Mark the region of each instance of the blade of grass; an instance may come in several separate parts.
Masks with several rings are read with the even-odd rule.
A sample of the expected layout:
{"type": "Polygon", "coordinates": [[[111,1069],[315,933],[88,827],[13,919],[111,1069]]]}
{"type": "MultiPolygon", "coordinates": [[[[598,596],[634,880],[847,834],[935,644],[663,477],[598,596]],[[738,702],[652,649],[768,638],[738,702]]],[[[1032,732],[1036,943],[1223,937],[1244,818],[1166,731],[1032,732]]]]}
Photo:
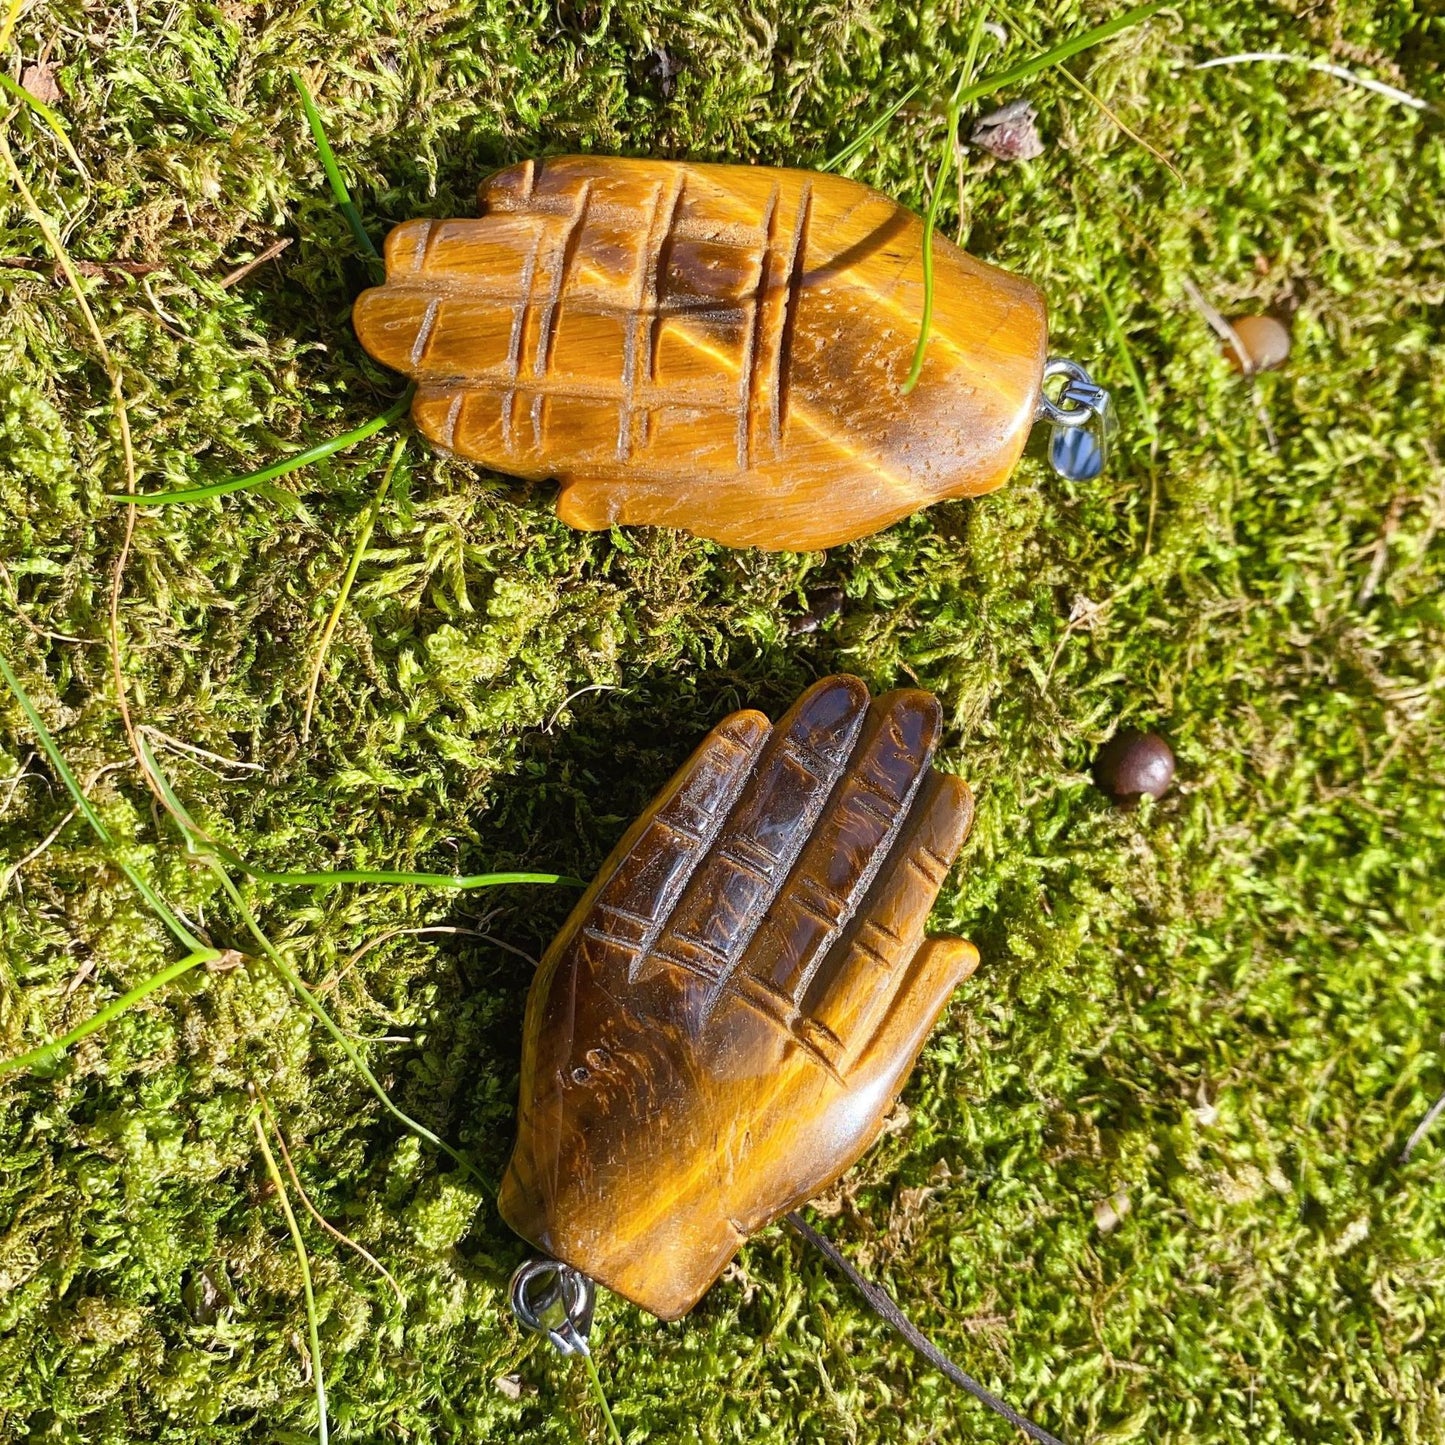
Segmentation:
{"type": "MultiPolygon", "coordinates": [[[[956,89],[947,111],[947,129],[940,167],[925,223],[923,250],[924,274],[924,298],[919,337],[908,376],[903,386],[905,394],[913,389],[921,372],[931,321],[933,296],[932,251],[933,226],[938,207],[937,203],[960,113],[970,104],[1007,86],[1018,84],[1095,46],[1150,17],[1163,7],[1167,0],[1150,0],[1104,23],[1002,71],[956,89]]],[[[979,17],[970,38],[970,54],[976,50],[973,38],[983,23],[979,17]]],[[[969,66],[966,62],[962,76],[969,75],[969,66]]]]}
{"type": "Polygon", "coordinates": [[[965,81],[972,78],[977,61],[977,55],[988,13],[987,4],[980,6],[969,34],[967,53],[954,94],[947,107],[945,136],[924,225],[922,256],[924,296],[919,334],[909,372],[901,390],[906,394],[912,391],[921,375],[932,318],[934,286],[933,263],[933,241],[937,217],[949,168],[948,163],[955,141],[959,110],[958,95],[965,81]]]}
{"type": "Polygon", "coordinates": [[[921,84],[916,82],[906,89],[900,97],[841,150],[822,164],[818,169],[825,172],[834,171],[854,156],[896,116],[899,112],[921,89],[921,84]]]}
{"type": "Polygon", "coordinates": [[[0,1075],[33,1068],[53,1059],[75,1044],[102,1028],[153,993],[195,968],[217,960],[223,955],[217,950],[204,947],[168,965],[121,995],[75,1028],[21,1055],[0,1061],[0,1075]]]}
{"type": "Polygon", "coordinates": [[[139,873],[119,854],[112,836],[92,807],[50,733],[43,722],[24,688],[4,657],[0,654],[0,674],[21,707],[48,757],[82,814],[113,859],[160,919],[187,950],[196,953],[207,951],[207,946],[187,929],[139,873]]]}
{"type": "Polygon", "coordinates": [[[364,227],[359,211],[353,203],[336,159],[326,135],[322,121],[309,90],[299,72],[291,72],[291,78],[298,92],[336,202],[349,224],[360,248],[372,263],[380,262],[380,256],[364,227]]]}
{"type": "Polygon", "coordinates": [[[285,1135],[273,1113],[263,1089],[254,1085],[256,1096],[269,1126],[273,1132],[290,1180],[307,1211],[326,1233],[352,1250],[373,1268],[389,1284],[401,1308],[406,1309],[406,1297],[395,1279],[380,1261],[360,1244],[330,1223],[319,1211],[302,1184],[290,1154],[285,1135]]]}
{"type": "Polygon", "coordinates": [[[245,476],[203,486],[162,493],[140,494],[108,494],[110,499],[134,506],[166,505],[192,503],[257,487],[337,453],[368,438],[400,419],[410,406],[416,388],[410,387],[383,413],[344,435],[317,444],[245,476]]]}
{"type": "Polygon", "coordinates": [[[213,847],[235,868],[257,881],[283,886],[329,887],[360,883],[396,886],[408,885],[458,891],[487,887],[522,884],[585,886],[585,881],[571,876],[551,873],[507,872],[459,875],[383,870],[346,870],[331,872],[271,872],[254,868],[222,846],[212,843],[213,847]]]}
{"type": "Polygon", "coordinates": [[[462,1153],[454,1148],[395,1104],[367,1065],[354,1045],[315,997],[306,984],[265,935],[243,897],[218,860],[209,857],[206,862],[227,893],[240,916],[274,970],[338,1045],[386,1111],[417,1136],[447,1155],[469,1176],[475,1179],[493,1195],[497,1187],[462,1153]]]}
{"type": "Polygon", "coordinates": [[[3,24],[0,24],[0,52],[8,48],[15,26],[26,0],[9,0],[7,10],[3,24]]]}
{"type": "Polygon", "coordinates": [[[1169,0],[1150,0],[1104,23],[968,87],[957,93],[954,104],[961,110],[974,102],[1003,88],[1020,83],[1112,38],[1157,13],[1169,0]]]}
{"type": "Polygon", "coordinates": [[[349,564],[345,573],[334,605],[323,629],[309,677],[302,729],[302,742],[308,741],[317,692],[327,650],[342,613],[371,537],[378,514],[401,460],[407,438],[403,436],[397,439],[393,447],[380,484],[360,527],[349,564]]]}
{"type": "Polygon", "coordinates": [[[582,887],[584,880],[552,873],[505,872],[470,875],[457,875],[389,870],[346,870],[326,872],[275,872],[255,868],[228,846],[210,837],[189,813],[162,772],[146,738],[139,740],[147,766],[153,770],[165,805],[180,826],[189,851],[205,862],[220,861],[257,881],[284,886],[330,887],[356,883],[411,885],[459,891],[508,884],[559,884],[582,887]]]}
{"type": "Polygon", "coordinates": [[[1154,408],[1121,323],[1104,286],[1100,284],[1097,294],[1111,335],[1138,402],[1140,416],[1150,440],[1149,474],[1150,478],[1150,499],[1143,553],[1150,556],[1157,514],[1158,494],[1158,476],[1156,458],[1160,435],[1154,408]]]}
{"type": "Polygon", "coordinates": [[[321,1445],[328,1445],[329,1435],[327,1400],[319,1338],[318,1320],[309,1260],[303,1239],[283,1181],[271,1151],[259,1113],[253,1109],[251,1119],[270,1179],[287,1223],[295,1249],[302,1279],[308,1326],[309,1346],[319,1414],[318,1438],[321,1445]]]}
{"type": "Polygon", "coordinates": [[[452,1158],[465,1172],[495,1194],[495,1187],[469,1159],[399,1108],[388,1095],[351,1042],[293,968],[269,940],[217,855],[218,846],[203,832],[185,808],[160,769],[144,737],[140,741],[161,790],[165,806],[183,831],[188,849],[207,866],[220,883],[275,972],[285,981],[301,1002],[331,1036],[389,1114],[415,1134],[452,1158]]]}
{"type": "Polygon", "coordinates": [[[614,1445],[623,1445],[622,1437],[611,1411],[610,1406],[602,1385],[595,1361],[589,1351],[581,1356],[593,1391],[603,1414],[610,1438],[614,1445]]]}
{"type": "MultiPolygon", "coordinates": [[[[1121,131],[1168,169],[1179,185],[1184,186],[1183,176],[1169,157],[1142,135],[1134,130],[1094,91],[1068,69],[1063,69],[1062,74],[1072,87],[1087,99],[1121,131]]],[[[1032,45],[1039,44],[1030,24],[1021,16],[1005,8],[1002,12],[1016,34],[1032,45]]]]}
{"type": "Polygon", "coordinates": [[[1101,286],[1097,295],[1118,354],[1129,378],[1139,404],[1141,418],[1151,439],[1157,439],[1159,432],[1152,404],[1118,316],[1106,292],[1101,286]]]}
{"type": "MultiPolygon", "coordinates": [[[[83,179],[89,184],[90,178],[89,173],[75,151],[63,122],[57,113],[47,104],[31,94],[7,75],[0,71],[0,87],[36,114],[56,136],[69,159],[83,179]]],[[[3,42],[0,42],[0,49],[4,48],[3,42]]]]}

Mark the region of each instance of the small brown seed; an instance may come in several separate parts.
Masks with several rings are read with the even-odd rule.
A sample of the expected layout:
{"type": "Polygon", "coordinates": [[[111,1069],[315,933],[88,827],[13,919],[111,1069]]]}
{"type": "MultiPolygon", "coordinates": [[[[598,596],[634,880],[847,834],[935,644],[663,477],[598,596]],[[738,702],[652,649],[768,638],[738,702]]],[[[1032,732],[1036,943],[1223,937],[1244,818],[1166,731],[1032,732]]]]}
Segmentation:
{"type": "Polygon", "coordinates": [[[828,585],[808,595],[809,611],[789,621],[789,630],[795,635],[812,633],[841,612],[845,601],[845,595],[842,588],[828,585]]]}
{"type": "Polygon", "coordinates": [[[1163,737],[1156,733],[1128,729],[1116,734],[1099,752],[1094,765],[1093,776],[1097,786],[1119,803],[1134,803],[1144,796],[1158,799],[1168,790],[1175,774],[1175,755],[1163,737]]]}
{"type": "Polygon", "coordinates": [[[1226,358],[1235,369],[1249,375],[1277,368],[1287,360],[1291,349],[1291,335],[1288,325],[1272,315],[1255,315],[1235,318],[1229,323],[1239,341],[1239,350],[1229,340],[1222,343],[1226,358]],[[1242,363],[1238,350],[1243,352],[1249,364],[1246,368],[1242,363]]]}

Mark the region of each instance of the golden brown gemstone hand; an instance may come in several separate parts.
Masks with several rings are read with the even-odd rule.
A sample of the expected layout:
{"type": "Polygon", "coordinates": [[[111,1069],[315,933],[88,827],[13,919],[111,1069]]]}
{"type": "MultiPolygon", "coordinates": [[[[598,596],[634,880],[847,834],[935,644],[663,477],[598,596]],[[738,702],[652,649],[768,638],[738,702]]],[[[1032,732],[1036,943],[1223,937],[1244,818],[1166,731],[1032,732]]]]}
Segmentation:
{"type": "Polygon", "coordinates": [[[413,418],[427,437],[449,449],[521,478],[561,480],[558,515],[579,529],[634,523],[678,527],[729,545],[801,550],[829,546],[869,534],[941,498],[977,495],[1004,482],[1024,446],[1040,396],[1047,332],[1043,297],[1028,281],[982,263],[935,235],[932,332],[918,385],[904,393],[924,301],[922,221],[884,195],[844,177],[798,170],[593,157],[563,157],[511,166],[481,186],[479,218],[407,221],[386,240],[387,282],[357,299],[353,323],[368,352],[417,381],[413,418]]]}
{"type": "Polygon", "coordinates": [[[860,679],[826,678],[803,695],[775,729],[757,712],[739,712],[723,721],[623,837],[545,957],[529,997],[524,1036],[519,1136],[499,1197],[503,1216],[523,1237],[663,1318],[675,1318],[695,1304],[747,1236],[834,1182],[873,1141],[950,991],[977,963],[971,943],[924,937],[925,920],[972,820],[968,787],[929,766],[940,730],[940,706],[929,693],[905,689],[871,701],[860,679]]]}

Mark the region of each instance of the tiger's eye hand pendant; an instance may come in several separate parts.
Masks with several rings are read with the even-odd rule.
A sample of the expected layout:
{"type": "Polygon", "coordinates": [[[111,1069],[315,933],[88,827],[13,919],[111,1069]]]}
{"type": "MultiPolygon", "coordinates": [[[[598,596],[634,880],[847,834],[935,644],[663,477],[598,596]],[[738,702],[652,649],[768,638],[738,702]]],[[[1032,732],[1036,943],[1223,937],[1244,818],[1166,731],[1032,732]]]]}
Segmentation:
{"type": "Polygon", "coordinates": [[[406,221],[387,237],[387,284],[362,293],[353,312],[357,334],[371,355],[416,381],[415,424],[436,444],[518,478],[560,480],[559,516],[578,529],[637,523],[679,528],[733,546],[796,550],[824,548],[870,534],[940,499],[978,495],[1006,481],[1038,416],[1051,420],[1058,435],[1095,415],[1077,393],[1052,400],[1044,394],[1047,326],[1043,297],[1030,282],[977,260],[935,234],[932,324],[918,384],[905,392],[924,305],[923,224],[915,214],[859,181],[794,169],[590,157],[520,162],[481,186],[479,218],[406,221]]]}

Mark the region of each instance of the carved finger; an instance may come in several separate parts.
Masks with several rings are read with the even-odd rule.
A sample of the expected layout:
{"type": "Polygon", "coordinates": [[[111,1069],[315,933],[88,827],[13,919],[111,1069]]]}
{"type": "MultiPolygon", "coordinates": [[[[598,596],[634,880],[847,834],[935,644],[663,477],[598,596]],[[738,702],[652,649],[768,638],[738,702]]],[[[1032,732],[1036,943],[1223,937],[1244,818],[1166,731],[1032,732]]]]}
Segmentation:
{"type": "MultiPolygon", "coordinates": [[[[907,515],[920,505],[920,495],[885,488],[849,498],[847,506],[839,506],[829,497],[822,464],[811,468],[802,464],[784,480],[750,471],[707,476],[708,512],[704,518],[699,512],[695,488],[679,484],[677,473],[648,477],[637,467],[618,468],[610,451],[605,458],[596,450],[596,419],[583,417],[570,429],[579,445],[592,445],[598,476],[567,476],[556,503],[558,517],[579,530],[600,530],[615,525],[645,525],[681,528],[733,548],[776,547],[775,537],[786,534],[793,550],[825,549],[853,539],[861,526],[873,531],[907,515]],[[581,423],[591,425],[590,440],[581,423]]],[[[697,465],[713,469],[723,447],[732,443],[731,431],[720,445],[717,430],[706,417],[691,423],[697,448],[686,453],[697,465]]],[[[546,469],[529,464],[524,475],[539,476],[546,469]]]]}
{"type": "Polygon", "coordinates": [[[743,964],[747,974],[786,1016],[796,1008],[822,960],[854,916],[904,824],[931,757],[941,728],[941,708],[931,693],[905,689],[874,700],[847,771],[786,884],[771,908],[743,964]]]}
{"type": "Polygon", "coordinates": [[[520,348],[520,310],[530,296],[547,248],[542,244],[546,223],[536,217],[497,215],[479,219],[413,220],[393,228],[385,242],[387,285],[364,291],[355,304],[352,322],[378,360],[421,381],[446,379],[479,379],[505,373],[507,358],[520,348]],[[496,281],[482,290],[474,282],[479,270],[496,281]]]}
{"type": "Polygon", "coordinates": [[[911,1070],[917,1056],[956,986],[974,972],[979,962],[978,951],[970,941],[951,937],[927,938],[918,949],[876,1032],[847,1067],[849,1078],[861,1087],[875,1086],[894,1091],[911,1070]]]}
{"type": "Polygon", "coordinates": [[[706,859],[697,869],[656,947],[657,957],[721,984],[732,975],[774,896],[787,877],[845,767],[863,723],[868,701],[867,687],[855,677],[833,677],[820,682],[806,692],[774,730],[752,776],[706,859]]]}
{"type": "Polygon", "coordinates": [[[972,821],[972,797],[966,785],[957,777],[930,772],[908,819],[861,908],[815,976],[802,1005],[806,1017],[799,1025],[802,1035],[842,1068],[868,1038],[875,1022],[891,1001],[921,942],[927,917],[972,821]]]}
{"type": "Polygon", "coordinates": [[[713,845],[772,730],[767,718],[755,711],[734,712],[717,726],[620,840],[549,950],[547,962],[578,941],[595,969],[625,967],[632,978],[666,924],[693,870],[713,845]]]}

